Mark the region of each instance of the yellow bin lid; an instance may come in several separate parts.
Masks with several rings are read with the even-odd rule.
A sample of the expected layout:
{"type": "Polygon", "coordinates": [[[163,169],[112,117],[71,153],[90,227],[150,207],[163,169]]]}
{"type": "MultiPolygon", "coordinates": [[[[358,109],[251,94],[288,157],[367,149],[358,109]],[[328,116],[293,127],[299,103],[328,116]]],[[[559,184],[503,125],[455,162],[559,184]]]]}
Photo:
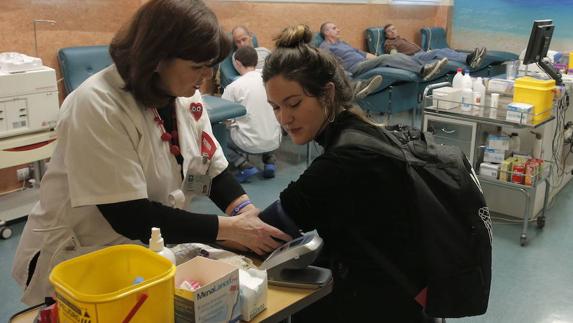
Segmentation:
{"type": "Polygon", "coordinates": [[[555,80],[542,80],[527,76],[523,77],[515,79],[515,88],[523,88],[544,91],[550,91],[554,90],[555,86],[555,80]]]}

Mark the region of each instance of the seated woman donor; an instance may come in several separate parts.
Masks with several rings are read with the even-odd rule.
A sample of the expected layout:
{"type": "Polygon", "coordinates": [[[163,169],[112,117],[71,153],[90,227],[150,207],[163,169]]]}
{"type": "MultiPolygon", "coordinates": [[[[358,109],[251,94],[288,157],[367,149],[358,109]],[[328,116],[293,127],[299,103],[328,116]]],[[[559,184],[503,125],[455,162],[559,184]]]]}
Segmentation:
{"type": "Polygon", "coordinates": [[[322,264],[331,267],[335,285],[332,293],[295,316],[293,322],[425,322],[431,320],[423,314],[422,307],[381,269],[369,252],[359,247],[353,236],[359,235],[390,260],[416,284],[422,284],[421,255],[418,248],[418,236],[413,221],[403,209],[408,204],[408,191],[394,184],[403,181],[402,172],[392,160],[363,147],[346,145],[336,146],[342,132],[349,129],[379,136],[378,125],[368,120],[352,102],[352,90],[343,70],[333,55],[308,45],[313,35],[307,26],[299,25],[284,30],[276,40],[276,48],[268,58],[263,69],[263,77],[269,101],[280,124],[296,144],[303,145],[314,140],[324,148],[324,154],[316,158],[303,174],[280,193],[280,199],[264,211],[262,217],[276,218],[287,216],[305,232],[316,228],[325,241],[322,264]]]}
{"type": "Polygon", "coordinates": [[[65,99],[60,112],[60,119],[57,127],[58,141],[46,174],[42,180],[39,201],[30,213],[15,256],[12,274],[24,291],[22,301],[31,305],[43,302],[45,297],[53,295],[53,289],[48,280],[48,276],[53,267],[64,260],[111,245],[137,243],[148,241],[152,227],[160,227],[166,243],[229,241],[239,243],[260,254],[269,252],[280,245],[273,237],[289,241],[289,236],[261,221],[256,210],[241,187],[227,170],[227,163],[214,136],[198,90],[204,78],[211,77],[212,66],[228,55],[232,44],[220,27],[214,13],[200,0],[151,0],[142,5],[130,22],[114,36],[110,48],[113,64],[88,79],[65,99]],[[180,205],[182,190],[189,195],[206,194],[231,217],[192,213],[174,207],[180,205]],[[191,174],[196,181],[189,182],[191,174]]]}

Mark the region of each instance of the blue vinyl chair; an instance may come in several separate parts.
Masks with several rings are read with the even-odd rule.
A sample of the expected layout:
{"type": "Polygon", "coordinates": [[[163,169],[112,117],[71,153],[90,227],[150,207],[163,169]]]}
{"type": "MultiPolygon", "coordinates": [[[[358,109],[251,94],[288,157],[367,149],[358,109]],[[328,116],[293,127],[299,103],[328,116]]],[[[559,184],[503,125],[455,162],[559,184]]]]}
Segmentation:
{"type": "MultiPolygon", "coordinates": [[[[235,80],[240,76],[239,72],[234,68],[232,60],[232,56],[236,49],[235,45],[233,43],[233,51],[221,62],[219,66],[220,80],[221,89],[223,89],[235,80]]],[[[251,35],[254,48],[255,47],[258,47],[258,41],[255,34],[251,35]]]]}
{"type": "MultiPolygon", "coordinates": [[[[414,93],[417,85],[413,82],[418,79],[418,74],[403,70],[389,67],[379,67],[368,71],[359,75],[352,75],[351,78],[355,80],[366,79],[376,75],[380,75],[384,78],[382,84],[365,98],[356,102],[362,109],[370,113],[386,113],[389,119],[392,113],[408,110],[416,108],[417,102],[414,95],[413,99],[410,95],[404,95],[407,93],[414,93]]],[[[315,47],[319,47],[324,40],[320,33],[314,33],[312,43],[315,47]]]]}
{"type": "MultiPolygon", "coordinates": [[[[448,80],[450,68],[446,67],[432,79],[425,81],[421,78],[419,74],[404,70],[393,68],[388,68],[396,71],[402,75],[403,82],[399,82],[392,87],[392,111],[397,112],[413,109],[416,110],[422,101],[422,94],[426,86],[430,84],[442,82],[448,80]]],[[[384,54],[384,49],[385,35],[382,27],[371,27],[366,29],[366,39],[368,51],[377,55],[384,54]]]]}
{"type": "MultiPolygon", "coordinates": [[[[505,66],[502,64],[507,61],[518,60],[518,55],[510,52],[488,50],[487,54],[482,63],[479,67],[473,70],[469,69],[472,76],[492,77],[501,74],[505,73],[505,66]]],[[[444,48],[450,48],[447,42],[447,37],[445,29],[441,27],[425,27],[420,30],[421,34],[421,46],[424,50],[444,48]]],[[[451,62],[465,70],[468,68],[467,65],[455,62],[451,62]]],[[[462,52],[470,52],[470,50],[458,50],[462,52]]]]}
{"type": "MultiPolygon", "coordinates": [[[[63,48],[58,51],[58,58],[66,92],[69,94],[75,89],[84,81],[92,75],[112,64],[113,62],[109,54],[109,48],[106,44],[99,46],[87,46],[63,48]]],[[[206,107],[213,129],[214,134],[221,145],[226,144],[226,130],[223,121],[241,116],[246,114],[246,108],[242,105],[218,97],[207,95],[203,96],[206,107]]]]}

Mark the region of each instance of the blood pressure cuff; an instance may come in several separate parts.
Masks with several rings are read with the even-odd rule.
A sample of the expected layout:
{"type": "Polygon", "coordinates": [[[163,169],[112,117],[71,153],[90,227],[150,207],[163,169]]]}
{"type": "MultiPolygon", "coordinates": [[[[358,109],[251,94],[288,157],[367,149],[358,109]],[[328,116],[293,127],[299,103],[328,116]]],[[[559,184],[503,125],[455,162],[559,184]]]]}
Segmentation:
{"type": "Polygon", "coordinates": [[[294,239],[301,236],[300,230],[297,226],[284,210],[281,205],[280,200],[277,200],[260,213],[259,218],[264,222],[275,227],[288,234],[294,239]]]}

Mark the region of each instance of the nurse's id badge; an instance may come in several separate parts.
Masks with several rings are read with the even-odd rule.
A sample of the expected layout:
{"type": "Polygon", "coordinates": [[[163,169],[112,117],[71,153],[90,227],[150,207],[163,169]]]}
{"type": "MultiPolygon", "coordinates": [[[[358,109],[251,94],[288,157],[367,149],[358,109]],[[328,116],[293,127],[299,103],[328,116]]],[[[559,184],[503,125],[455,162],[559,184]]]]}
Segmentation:
{"type": "Polygon", "coordinates": [[[202,195],[207,196],[210,194],[211,182],[211,178],[207,175],[194,173],[190,171],[188,171],[183,185],[184,191],[193,193],[197,195],[202,195]]]}

